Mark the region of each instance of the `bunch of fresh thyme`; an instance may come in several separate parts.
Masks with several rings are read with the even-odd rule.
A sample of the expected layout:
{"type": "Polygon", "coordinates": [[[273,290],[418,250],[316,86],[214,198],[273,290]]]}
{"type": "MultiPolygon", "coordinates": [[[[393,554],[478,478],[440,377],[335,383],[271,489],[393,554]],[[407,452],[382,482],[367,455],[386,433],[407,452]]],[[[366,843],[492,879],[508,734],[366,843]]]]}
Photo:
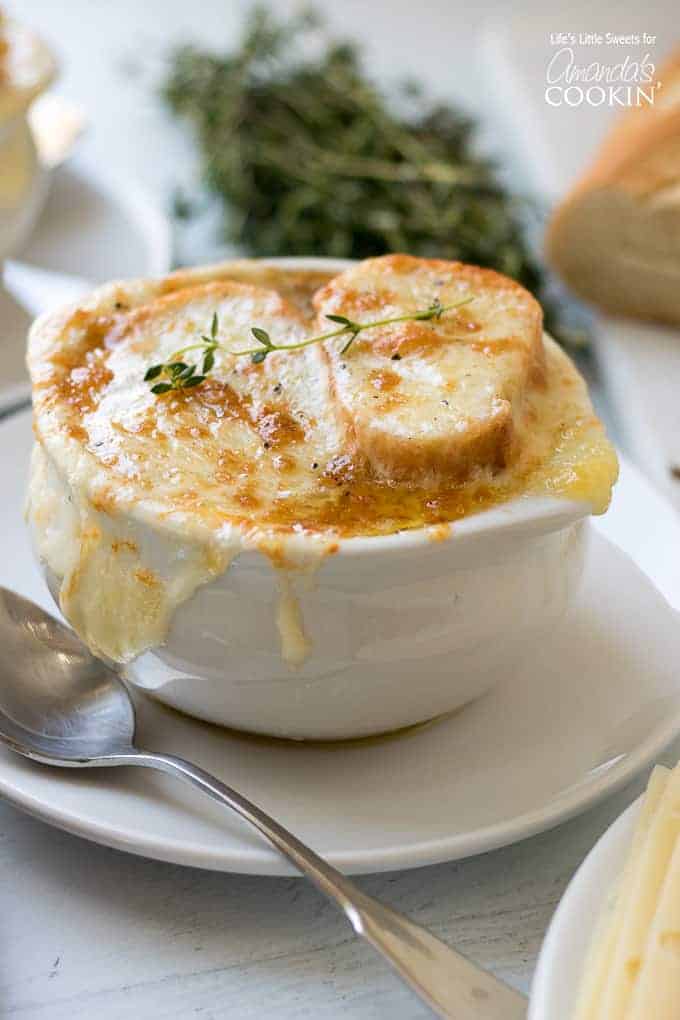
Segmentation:
{"type": "MultiPolygon", "coordinates": [[[[281,23],[260,7],[249,16],[240,45],[223,56],[187,45],[175,51],[163,93],[173,111],[190,121],[199,139],[207,184],[225,203],[225,236],[254,255],[319,255],[360,258],[397,250],[419,256],[460,260],[496,269],[518,280],[543,301],[549,328],[557,329],[554,301],[546,294],[544,274],[526,242],[525,227],[529,205],[501,185],[492,162],[479,156],[473,147],[474,122],[450,105],[429,103],[412,83],[391,104],[367,75],[355,44],[327,39],[316,15],[308,12],[281,23]]],[[[192,205],[179,198],[177,213],[186,215],[192,205]]]]}
{"type": "Polygon", "coordinates": [[[442,305],[439,299],[434,299],[427,309],[364,323],[359,323],[341,315],[329,314],[324,317],[339,325],[336,329],[304,339],[293,344],[275,344],[267,331],[259,327],[251,327],[251,333],[258,346],[239,350],[226,349],[218,340],[219,324],[217,313],[213,314],[209,335],[202,335],[199,340],[174,352],[167,361],[150,366],[145,373],[144,380],[152,383],[151,392],[160,395],[173,391],[192,389],[202,383],[214,367],[215,351],[219,348],[234,356],[249,356],[253,364],[261,364],[273,351],[294,351],[339,337],[346,337],[340,353],[346,353],[358,335],[365,330],[407,321],[425,321],[438,320],[448,311],[461,307],[475,298],[469,297],[448,305],[442,305]],[[183,359],[186,354],[196,350],[201,352],[202,360],[200,373],[196,364],[187,363],[183,359]]]}

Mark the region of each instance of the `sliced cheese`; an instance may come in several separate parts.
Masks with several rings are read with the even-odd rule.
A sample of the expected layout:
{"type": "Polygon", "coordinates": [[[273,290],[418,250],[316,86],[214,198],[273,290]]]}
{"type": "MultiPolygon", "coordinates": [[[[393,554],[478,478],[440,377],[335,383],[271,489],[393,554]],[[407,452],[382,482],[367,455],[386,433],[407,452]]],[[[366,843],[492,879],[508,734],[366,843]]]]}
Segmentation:
{"type": "MultiPolygon", "coordinates": [[[[646,942],[656,911],[659,898],[680,833],[680,767],[676,767],[669,779],[651,823],[649,830],[629,879],[625,904],[620,921],[621,928],[615,948],[599,1011],[594,1014],[600,1020],[628,1020],[631,1002],[644,955],[646,942]]],[[[651,1017],[644,1020],[656,1020],[651,1017]]]]}
{"type": "Polygon", "coordinates": [[[592,941],[574,1015],[574,1020],[596,1020],[600,1015],[601,1001],[620,935],[623,915],[628,908],[631,879],[634,874],[653,819],[670,776],[670,770],[662,766],[657,766],[652,773],[639,815],[631,847],[624,871],[618,885],[608,900],[592,941]]]}
{"type": "Polygon", "coordinates": [[[677,1020],[680,1016],[680,842],[677,842],[663,887],[646,945],[642,964],[627,1014],[627,1020],[677,1020]]]}

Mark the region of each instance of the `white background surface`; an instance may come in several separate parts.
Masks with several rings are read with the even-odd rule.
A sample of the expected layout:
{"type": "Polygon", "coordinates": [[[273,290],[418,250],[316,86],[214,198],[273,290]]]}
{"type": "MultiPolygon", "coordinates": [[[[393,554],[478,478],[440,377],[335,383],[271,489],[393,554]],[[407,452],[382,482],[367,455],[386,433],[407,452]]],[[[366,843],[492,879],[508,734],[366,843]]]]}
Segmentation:
{"type": "MultiPolygon", "coordinates": [[[[196,1016],[207,1018],[410,1018],[425,1014],[366,947],[357,943],[335,912],[301,881],[214,875],[142,860],[82,843],[0,804],[0,1016],[56,1020],[171,1020],[196,1016]]],[[[217,44],[231,39],[245,5],[233,0],[146,0],[144,4],[130,0],[16,0],[11,7],[53,40],[64,64],[63,93],[86,104],[93,121],[83,152],[111,170],[124,170],[163,194],[193,173],[193,154],[183,132],[169,122],[151,88],[167,44],[192,37],[217,44]]],[[[642,787],[640,781],[599,808],[557,830],[517,846],[463,863],[360,880],[367,890],[386,899],[519,987],[526,988],[545,927],[566,882],[604,828],[642,787]]],[[[417,3],[348,1],[329,5],[334,25],[363,34],[376,74],[416,73],[440,93],[464,100],[472,108],[482,108],[490,85],[475,36],[486,16],[505,18],[509,5],[484,0],[472,5],[443,0],[417,3]]],[[[555,29],[589,30],[593,18],[618,31],[632,22],[663,36],[675,3],[652,3],[636,15],[634,2],[589,7],[586,14],[554,6],[555,29]]],[[[522,25],[552,17],[544,2],[515,6],[522,51],[522,25]]],[[[580,163],[579,149],[563,146],[565,177],[580,163]]],[[[543,58],[535,49],[518,55],[540,69],[542,89],[543,58]]],[[[593,120],[584,118],[577,128],[587,134],[593,120]]],[[[680,744],[665,759],[676,761],[680,744]]]]}
{"type": "MultiPolygon", "coordinates": [[[[512,107],[515,87],[504,68],[498,73],[489,70],[488,61],[499,48],[519,61],[528,95],[542,102],[547,64],[555,49],[550,42],[550,32],[569,31],[649,32],[659,37],[651,58],[659,61],[679,36],[676,0],[654,0],[642,6],[638,0],[575,1],[566,6],[551,0],[525,0],[510,5],[499,0],[420,0],[339,0],[318,0],[315,6],[324,12],[333,31],[360,37],[369,69],[385,84],[407,77],[418,77],[434,95],[459,101],[465,108],[482,113],[485,121],[484,139],[489,147],[513,157],[513,166],[531,187],[553,194],[563,191],[583,164],[610,116],[607,108],[548,109],[539,126],[546,139],[541,152],[514,153],[506,118],[499,117],[493,97],[512,107]]],[[[195,153],[186,131],[171,120],[156,95],[169,48],[192,40],[219,50],[234,42],[252,0],[65,0],[8,0],[7,6],[39,28],[55,47],[63,69],[58,91],[86,105],[93,121],[83,149],[105,167],[127,171],[157,192],[168,193],[179,180],[188,180],[195,169],[195,153]]],[[[579,55],[612,62],[626,54],[641,58],[646,47],[580,49],[579,55]]],[[[305,4],[291,0],[270,0],[269,6],[279,12],[292,12],[305,4]]]]}

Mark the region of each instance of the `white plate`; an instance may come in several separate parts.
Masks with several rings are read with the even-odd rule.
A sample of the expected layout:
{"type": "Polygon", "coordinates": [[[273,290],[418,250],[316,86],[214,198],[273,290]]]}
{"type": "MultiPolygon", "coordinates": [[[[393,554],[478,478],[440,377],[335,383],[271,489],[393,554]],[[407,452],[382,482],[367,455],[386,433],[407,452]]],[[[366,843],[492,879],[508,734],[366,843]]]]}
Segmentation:
{"type": "Polygon", "coordinates": [[[622,873],[632,840],[636,817],[641,805],[641,797],[625,811],[602,836],[583,863],[570,883],[553,918],[541,951],[533,981],[528,1020],[572,1020],[581,979],[590,945],[589,939],[599,918],[614,879],[622,873]]]}
{"type": "MultiPolygon", "coordinates": [[[[47,270],[83,277],[96,284],[119,278],[162,275],[169,270],[171,255],[170,224],[150,196],[126,179],[108,178],[79,160],[55,170],[46,205],[28,241],[16,255],[22,261],[47,270]]],[[[0,385],[0,414],[29,395],[24,359],[26,333],[31,317],[0,287],[0,350],[3,361],[2,381],[0,385]]]]}
{"type": "MultiPolygon", "coordinates": [[[[626,469],[617,491],[616,506],[595,530],[581,603],[547,645],[539,648],[521,672],[502,677],[495,691],[454,716],[398,736],[363,742],[312,746],[265,740],[219,730],[140,698],[140,742],[154,749],[177,752],[211,769],[271,812],[334,863],[350,872],[398,869],[462,857],[504,845],[547,828],[579,812],[649,763],[680,729],[680,629],[676,612],[630,558],[605,539],[607,533],[630,550],[676,605],[680,605],[680,582],[676,565],[670,570],[668,550],[680,548],[680,530],[673,514],[633,469],[626,469]]],[[[209,868],[268,874],[290,873],[286,865],[246,826],[171,780],[130,769],[88,774],[43,769],[3,750],[0,754],[0,793],[26,810],[65,829],[106,844],[161,859],[209,868]]],[[[54,609],[31,555],[21,516],[21,484],[12,484],[0,504],[0,555],[2,583],[54,609]]],[[[31,440],[29,414],[23,413],[0,425],[0,460],[5,478],[22,479],[31,440]]]]}

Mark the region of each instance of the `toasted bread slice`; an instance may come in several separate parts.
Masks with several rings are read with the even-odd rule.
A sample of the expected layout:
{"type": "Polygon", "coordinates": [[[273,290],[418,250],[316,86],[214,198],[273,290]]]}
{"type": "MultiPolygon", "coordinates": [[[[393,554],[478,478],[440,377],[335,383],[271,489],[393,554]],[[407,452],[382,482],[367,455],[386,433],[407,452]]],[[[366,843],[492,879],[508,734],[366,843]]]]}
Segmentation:
{"type": "Polygon", "coordinates": [[[376,476],[421,484],[430,480],[462,480],[478,469],[499,470],[509,462],[527,388],[543,374],[542,311],[535,299],[521,286],[496,272],[453,262],[392,255],[366,260],[333,279],[315,297],[320,329],[329,328],[328,315],[341,315],[361,324],[427,310],[435,300],[445,307],[470,299],[468,303],[428,321],[411,321],[375,327],[359,334],[348,352],[343,356],[341,339],[325,342],[337,412],[356,454],[364,456],[376,476]]]}

